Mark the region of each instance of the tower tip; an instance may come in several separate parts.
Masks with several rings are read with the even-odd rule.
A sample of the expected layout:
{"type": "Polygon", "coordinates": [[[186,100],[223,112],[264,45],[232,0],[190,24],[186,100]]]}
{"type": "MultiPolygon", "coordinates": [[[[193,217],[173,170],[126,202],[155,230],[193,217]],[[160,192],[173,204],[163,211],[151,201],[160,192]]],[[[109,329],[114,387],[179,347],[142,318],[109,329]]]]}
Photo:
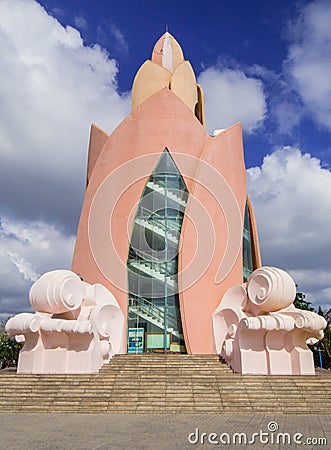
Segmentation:
{"type": "Polygon", "coordinates": [[[151,60],[156,63],[170,71],[172,73],[175,68],[182,62],[184,61],[184,56],[182,50],[180,46],[176,40],[168,31],[168,24],[166,24],[166,31],[159,39],[156,43],[153,50],[151,60]]]}

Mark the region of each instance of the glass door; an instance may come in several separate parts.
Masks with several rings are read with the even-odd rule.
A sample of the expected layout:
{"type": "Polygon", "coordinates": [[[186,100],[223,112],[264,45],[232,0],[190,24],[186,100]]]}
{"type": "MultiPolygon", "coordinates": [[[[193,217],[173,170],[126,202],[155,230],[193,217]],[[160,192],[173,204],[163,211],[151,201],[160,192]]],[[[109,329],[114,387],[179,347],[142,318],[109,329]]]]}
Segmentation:
{"type": "Polygon", "coordinates": [[[178,255],[180,232],[188,195],[184,181],[167,149],[165,149],[158,163],[145,186],[134,222],[131,239],[127,264],[128,272],[128,353],[165,352],[186,353],[180,314],[178,290],[178,255]]]}

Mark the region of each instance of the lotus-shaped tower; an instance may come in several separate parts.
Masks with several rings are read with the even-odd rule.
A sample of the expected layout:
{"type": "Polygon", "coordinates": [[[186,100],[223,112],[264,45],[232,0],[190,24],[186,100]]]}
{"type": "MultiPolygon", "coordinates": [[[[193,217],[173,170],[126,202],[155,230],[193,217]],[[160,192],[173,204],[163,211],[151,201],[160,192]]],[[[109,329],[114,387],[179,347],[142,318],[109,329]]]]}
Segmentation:
{"type": "Polygon", "coordinates": [[[19,315],[8,321],[7,330],[27,341],[20,355],[19,372],[95,372],[116,353],[144,353],[155,352],[201,354],[219,353],[235,371],[243,373],[314,373],[313,358],[306,344],[308,338],[321,339],[325,325],[322,318],[310,312],[301,313],[294,308],[295,286],[289,275],[278,269],[262,268],[255,220],[251,203],[247,195],[241,123],[237,123],[210,136],[204,125],[204,97],[189,61],[185,60],[181,47],[171,34],[167,32],[155,43],[151,58],[138,69],[132,88],[132,111],[110,135],[95,125],[91,126],[86,189],[78,230],[71,271],[58,271],[44,275],[31,289],[30,300],[37,313],[19,315]]]}

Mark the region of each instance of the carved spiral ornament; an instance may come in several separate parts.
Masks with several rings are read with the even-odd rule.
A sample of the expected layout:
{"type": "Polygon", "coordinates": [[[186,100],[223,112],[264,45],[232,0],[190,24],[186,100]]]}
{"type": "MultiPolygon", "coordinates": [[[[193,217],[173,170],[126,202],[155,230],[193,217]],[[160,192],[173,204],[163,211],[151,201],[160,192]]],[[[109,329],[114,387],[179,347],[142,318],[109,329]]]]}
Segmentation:
{"type": "Polygon", "coordinates": [[[39,317],[34,314],[28,313],[22,313],[9,319],[6,325],[6,331],[12,336],[19,335],[25,332],[30,332],[35,333],[39,328],[39,324],[40,320],[39,317]]]}
{"type": "Polygon", "coordinates": [[[280,269],[272,267],[262,267],[262,268],[255,270],[249,279],[247,285],[247,292],[249,299],[253,304],[258,306],[263,312],[274,312],[290,306],[295,299],[296,291],[295,283],[288,273],[280,269]]]}
{"type": "Polygon", "coordinates": [[[33,284],[30,290],[30,302],[33,308],[37,311],[45,313],[56,314],[77,309],[81,304],[83,299],[86,294],[86,288],[84,284],[76,274],[68,270],[55,270],[44,274],[33,284]]]}

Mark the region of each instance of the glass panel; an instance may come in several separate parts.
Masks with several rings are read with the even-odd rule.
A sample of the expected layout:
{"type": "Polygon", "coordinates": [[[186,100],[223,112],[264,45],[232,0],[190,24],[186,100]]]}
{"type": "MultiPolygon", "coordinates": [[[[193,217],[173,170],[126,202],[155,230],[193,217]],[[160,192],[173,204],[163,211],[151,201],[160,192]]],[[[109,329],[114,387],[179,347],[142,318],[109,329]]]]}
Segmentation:
{"type": "Polygon", "coordinates": [[[180,315],[178,289],[178,255],[180,232],[188,196],[188,192],[183,179],[169,152],[166,148],[145,186],[135,219],[132,232],[127,265],[128,271],[128,353],[157,352],[186,352],[180,315]]]}
{"type": "Polygon", "coordinates": [[[252,245],[251,240],[251,234],[250,219],[249,214],[248,203],[246,202],[244,222],[243,239],[243,280],[245,283],[253,271],[252,245]]]}

